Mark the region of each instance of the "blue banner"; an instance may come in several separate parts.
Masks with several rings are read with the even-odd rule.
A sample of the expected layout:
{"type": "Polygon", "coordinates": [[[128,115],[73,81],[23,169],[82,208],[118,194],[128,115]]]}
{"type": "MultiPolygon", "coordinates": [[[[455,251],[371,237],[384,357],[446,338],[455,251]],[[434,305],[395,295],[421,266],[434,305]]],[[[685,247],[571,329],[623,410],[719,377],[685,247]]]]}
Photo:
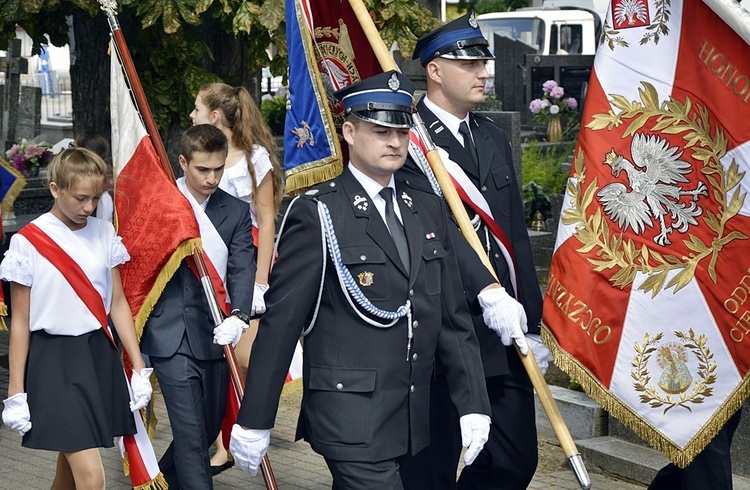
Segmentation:
{"type": "Polygon", "coordinates": [[[327,96],[317,65],[311,33],[300,0],[286,0],[286,21],[289,67],[289,91],[285,122],[284,153],[285,189],[289,194],[330,179],[340,174],[342,170],[342,154],[332,115],[329,111],[327,96]]]}

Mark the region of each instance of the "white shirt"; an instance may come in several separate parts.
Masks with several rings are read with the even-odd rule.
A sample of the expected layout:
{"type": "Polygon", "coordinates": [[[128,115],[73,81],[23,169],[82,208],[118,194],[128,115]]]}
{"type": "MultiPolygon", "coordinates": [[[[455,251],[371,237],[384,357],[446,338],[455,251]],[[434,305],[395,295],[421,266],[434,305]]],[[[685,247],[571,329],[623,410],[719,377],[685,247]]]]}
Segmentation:
{"type": "Polygon", "coordinates": [[[473,133],[471,133],[471,127],[468,111],[464,118],[460,119],[450,113],[439,107],[425,95],[423,99],[425,104],[435,115],[459,142],[465,147],[463,135],[460,134],[458,130],[461,122],[466,122],[466,123],[473,140],[473,133]]]}
{"type": "MultiPolygon", "coordinates": [[[[370,199],[380,214],[383,221],[388,227],[385,215],[385,199],[379,194],[384,187],[352,165],[350,161],[348,166],[353,175],[362,186],[370,199]]],[[[391,176],[389,183],[386,187],[390,187],[393,191],[393,201],[395,213],[399,220],[403,223],[399,206],[396,197],[395,181],[393,176],[391,176]]]]}
{"type": "MultiPolygon", "coordinates": [[[[77,336],[96,330],[102,326],[75,292],[60,271],[38,252],[25,237],[16,233],[11,239],[9,248],[0,266],[0,279],[18,283],[31,288],[30,295],[29,327],[31,331],[44,330],[53,335],[77,336]]],[[[97,218],[89,217],[86,225],[82,230],[72,231],[51,213],[46,213],[32,222],[51,237],[77,262],[101,296],[108,314],[110,310],[113,290],[111,269],[128,261],[130,257],[120,238],[115,235],[113,224],[97,218]]]]}
{"type": "MultiPolygon", "coordinates": [[[[231,195],[242,200],[250,205],[251,218],[253,226],[258,227],[258,220],[256,212],[252,204],[252,180],[250,175],[246,157],[244,155],[236,164],[231,167],[225,169],[219,184],[220,188],[231,195]]],[[[268,173],[273,171],[273,166],[268,152],[264,147],[254,144],[251,159],[256,179],[256,183],[259,185],[268,173]]]]}

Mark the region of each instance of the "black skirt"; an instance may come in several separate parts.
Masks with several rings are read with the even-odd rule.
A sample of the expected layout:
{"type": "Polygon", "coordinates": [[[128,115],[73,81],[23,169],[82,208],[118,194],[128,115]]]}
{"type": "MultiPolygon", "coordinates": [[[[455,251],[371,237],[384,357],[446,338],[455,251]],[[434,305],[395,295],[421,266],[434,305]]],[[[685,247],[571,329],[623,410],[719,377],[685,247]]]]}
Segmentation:
{"type": "Polygon", "coordinates": [[[129,407],[129,395],[121,361],[115,349],[104,331],[100,329],[80,336],[51,335],[43,331],[32,331],[26,373],[26,385],[32,428],[23,438],[22,446],[30,448],[66,452],[73,452],[96,447],[112,447],[114,437],[136,433],[135,422],[129,407]]]}

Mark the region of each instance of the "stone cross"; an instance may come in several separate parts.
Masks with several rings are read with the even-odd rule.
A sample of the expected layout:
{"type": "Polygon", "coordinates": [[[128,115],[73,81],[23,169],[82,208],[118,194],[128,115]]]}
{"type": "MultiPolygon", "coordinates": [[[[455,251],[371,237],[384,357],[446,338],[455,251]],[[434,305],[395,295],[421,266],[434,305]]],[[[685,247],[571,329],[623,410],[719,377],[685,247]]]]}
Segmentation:
{"type": "Polygon", "coordinates": [[[8,149],[12,144],[16,142],[16,124],[18,119],[19,109],[20,79],[21,74],[27,72],[28,68],[28,61],[21,57],[21,49],[22,43],[20,39],[14,39],[9,42],[6,58],[0,60],[0,68],[5,74],[5,84],[3,92],[3,96],[0,100],[2,107],[2,116],[0,119],[0,143],[4,144],[4,149],[8,149]]]}

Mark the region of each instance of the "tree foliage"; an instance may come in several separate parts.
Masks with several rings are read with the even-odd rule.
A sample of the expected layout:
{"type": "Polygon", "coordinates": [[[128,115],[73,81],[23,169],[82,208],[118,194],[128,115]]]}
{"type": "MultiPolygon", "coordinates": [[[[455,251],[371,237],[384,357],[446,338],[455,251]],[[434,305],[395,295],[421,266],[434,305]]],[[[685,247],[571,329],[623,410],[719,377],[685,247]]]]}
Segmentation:
{"type": "MultiPolygon", "coordinates": [[[[163,128],[175,123],[185,125],[193,104],[193,98],[202,84],[220,80],[233,85],[246,85],[258,94],[256,73],[267,65],[273,74],[285,76],[287,60],[284,14],[284,0],[119,0],[118,17],[158,125],[163,128]],[[268,48],[271,44],[275,47],[273,59],[269,59],[268,48]]],[[[68,16],[79,21],[103,15],[96,0],[0,0],[0,50],[15,36],[16,23],[33,38],[35,52],[47,41],[44,35],[48,35],[52,44],[58,46],[68,43],[68,16]]],[[[403,53],[409,57],[417,38],[439,25],[437,19],[420,4],[412,0],[364,0],[386,44],[397,41],[403,53]]],[[[94,50],[102,50],[101,46],[76,46],[76,57],[87,56],[94,50]]],[[[76,102],[76,90],[74,86],[74,115],[76,102]]]]}

